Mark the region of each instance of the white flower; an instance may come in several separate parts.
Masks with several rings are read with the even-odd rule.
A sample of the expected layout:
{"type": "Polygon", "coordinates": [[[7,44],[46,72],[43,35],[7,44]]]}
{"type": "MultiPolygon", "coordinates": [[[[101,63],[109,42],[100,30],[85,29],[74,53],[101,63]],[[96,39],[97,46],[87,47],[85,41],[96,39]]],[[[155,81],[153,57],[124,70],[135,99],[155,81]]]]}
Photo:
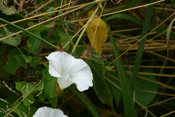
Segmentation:
{"type": "Polygon", "coordinates": [[[40,108],[39,108],[33,116],[34,117],[69,117],[65,115],[64,114],[60,109],[55,109],[48,107],[42,107],[40,108]]]}
{"type": "Polygon", "coordinates": [[[87,90],[88,88],[93,86],[92,79],[93,81],[93,76],[89,66],[88,65],[88,64],[81,59],[77,59],[75,58],[71,55],[65,52],[61,52],[57,51],[52,53],[47,57],[46,57],[49,61],[49,72],[51,76],[57,77],[57,81],[61,90],[66,88],[70,86],[71,84],[75,83],[77,87],[78,90],[81,91],[87,90]]]}

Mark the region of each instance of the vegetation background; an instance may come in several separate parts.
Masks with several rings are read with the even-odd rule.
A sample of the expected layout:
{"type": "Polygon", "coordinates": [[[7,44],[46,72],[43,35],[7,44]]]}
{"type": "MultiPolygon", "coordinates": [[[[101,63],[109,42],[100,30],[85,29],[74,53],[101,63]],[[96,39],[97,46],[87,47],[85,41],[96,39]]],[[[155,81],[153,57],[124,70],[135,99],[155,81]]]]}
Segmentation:
{"type": "Polygon", "coordinates": [[[43,106],[48,106],[54,108],[59,108],[67,115],[71,117],[77,116],[86,117],[92,116],[99,117],[111,117],[115,116],[120,117],[132,117],[136,116],[141,117],[157,117],[155,116],[168,117],[175,116],[175,79],[175,34],[174,30],[175,10],[175,0],[73,0],[1,0],[0,3],[0,116],[25,117],[30,117],[35,113],[37,109],[43,106]],[[73,55],[74,57],[83,59],[90,65],[94,78],[93,83],[93,87],[82,93],[78,92],[74,84],[66,89],[60,95],[56,90],[56,80],[48,74],[48,62],[45,57],[50,53],[57,50],[63,50],[73,55]]]}

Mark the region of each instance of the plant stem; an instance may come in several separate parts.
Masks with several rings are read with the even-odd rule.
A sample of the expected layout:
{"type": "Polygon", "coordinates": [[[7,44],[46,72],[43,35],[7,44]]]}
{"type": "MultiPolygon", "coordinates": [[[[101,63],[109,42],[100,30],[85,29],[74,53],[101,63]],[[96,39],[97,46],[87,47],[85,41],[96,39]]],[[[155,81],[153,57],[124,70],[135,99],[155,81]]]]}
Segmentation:
{"type": "Polygon", "coordinates": [[[54,48],[57,49],[57,47],[51,43],[36,35],[26,30],[21,27],[17,26],[16,24],[12,24],[12,23],[4,19],[0,18],[0,22],[1,21],[10,25],[16,28],[21,30],[26,33],[42,41],[54,48]]]}
{"type": "MultiPolygon", "coordinates": [[[[127,74],[126,74],[122,59],[123,58],[118,58],[116,61],[117,68],[120,81],[121,89],[122,96],[123,100],[124,108],[124,116],[127,117],[135,117],[135,113],[134,109],[133,98],[131,87],[131,85],[128,78],[127,74]]],[[[112,34],[112,30],[111,32],[110,27],[107,21],[106,17],[104,17],[105,22],[106,22],[109,34],[109,36],[111,40],[113,46],[115,57],[116,58],[120,56],[120,54],[117,48],[116,43],[112,34]]]]}
{"type": "MultiPolygon", "coordinates": [[[[139,44],[139,47],[138,47],[135,61],[134,66],[134,68],[132,76],[132,80],[131,87],[133,90],[134,92],[136,82],[137,76],[140,66],[140,65],[142,58],[144,48],[145,44],[146,37],[145,36],[148,32],[148,31],[150,24],[152,14],[153,10],[153,4],[152,6],[148,6],[148,8],[146,14],[145,20],[143,26],[141,37],[141,38],[145,37],[144,38],[139,44]]],[[[150,0],[151,3],[152,0],[150,0]]]]}

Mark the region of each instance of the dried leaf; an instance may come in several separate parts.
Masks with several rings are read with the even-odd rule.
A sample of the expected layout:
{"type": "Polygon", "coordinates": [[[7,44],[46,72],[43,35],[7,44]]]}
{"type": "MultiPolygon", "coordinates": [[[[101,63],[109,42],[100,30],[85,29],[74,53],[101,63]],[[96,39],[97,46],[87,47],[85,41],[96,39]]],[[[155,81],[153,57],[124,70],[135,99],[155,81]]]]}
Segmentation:
{"type": "MultiPolygon", "coordinates": [[[[106,41],[108,37],[108,32],[106,23],[100,18],[99,19],[97,15],[96,14],[89,24],[86,30],[87,35],[89,40],[91,44],[96,50],[97,51],[100,53],[102,53],[102,47],[103,45],[106,41]]],[[[88,16],[90,16],[93,12],[94,11],[89,11],[88,16]]]]}

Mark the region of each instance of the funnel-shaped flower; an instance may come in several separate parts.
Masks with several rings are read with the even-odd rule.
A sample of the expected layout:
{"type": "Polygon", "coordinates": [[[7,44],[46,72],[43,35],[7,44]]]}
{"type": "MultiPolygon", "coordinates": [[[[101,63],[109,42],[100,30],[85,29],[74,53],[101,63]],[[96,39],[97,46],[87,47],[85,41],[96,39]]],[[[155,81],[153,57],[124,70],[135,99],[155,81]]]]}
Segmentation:
{"type": "Polygon", "coordinates": [[[66,88],[70,86],[70,85],[75,83],[77,87],[78,90],[81,91],[87,90],[88,88],[93,86],[92,80],[93,80],[92,72],[91,72],[90,68],[86,62],[85,62],[81,59],[77,59],[75,58],[71,55],[65,52],[61,52],[57,51],[59,52],[55,52],[51,53],[48,57],[46,57],[49,61],[49,72],[51,76],[57,77],[57,81],[61,89],[61,90],[66,88]]]}
{"type": "Polygon", "coordinates": [[[33,116],[34,117],[69,117],[65,115],[64,114],[61,110],[57,109],[55,109],[48,107],[43,107],[39,108],[33,116]]]}

